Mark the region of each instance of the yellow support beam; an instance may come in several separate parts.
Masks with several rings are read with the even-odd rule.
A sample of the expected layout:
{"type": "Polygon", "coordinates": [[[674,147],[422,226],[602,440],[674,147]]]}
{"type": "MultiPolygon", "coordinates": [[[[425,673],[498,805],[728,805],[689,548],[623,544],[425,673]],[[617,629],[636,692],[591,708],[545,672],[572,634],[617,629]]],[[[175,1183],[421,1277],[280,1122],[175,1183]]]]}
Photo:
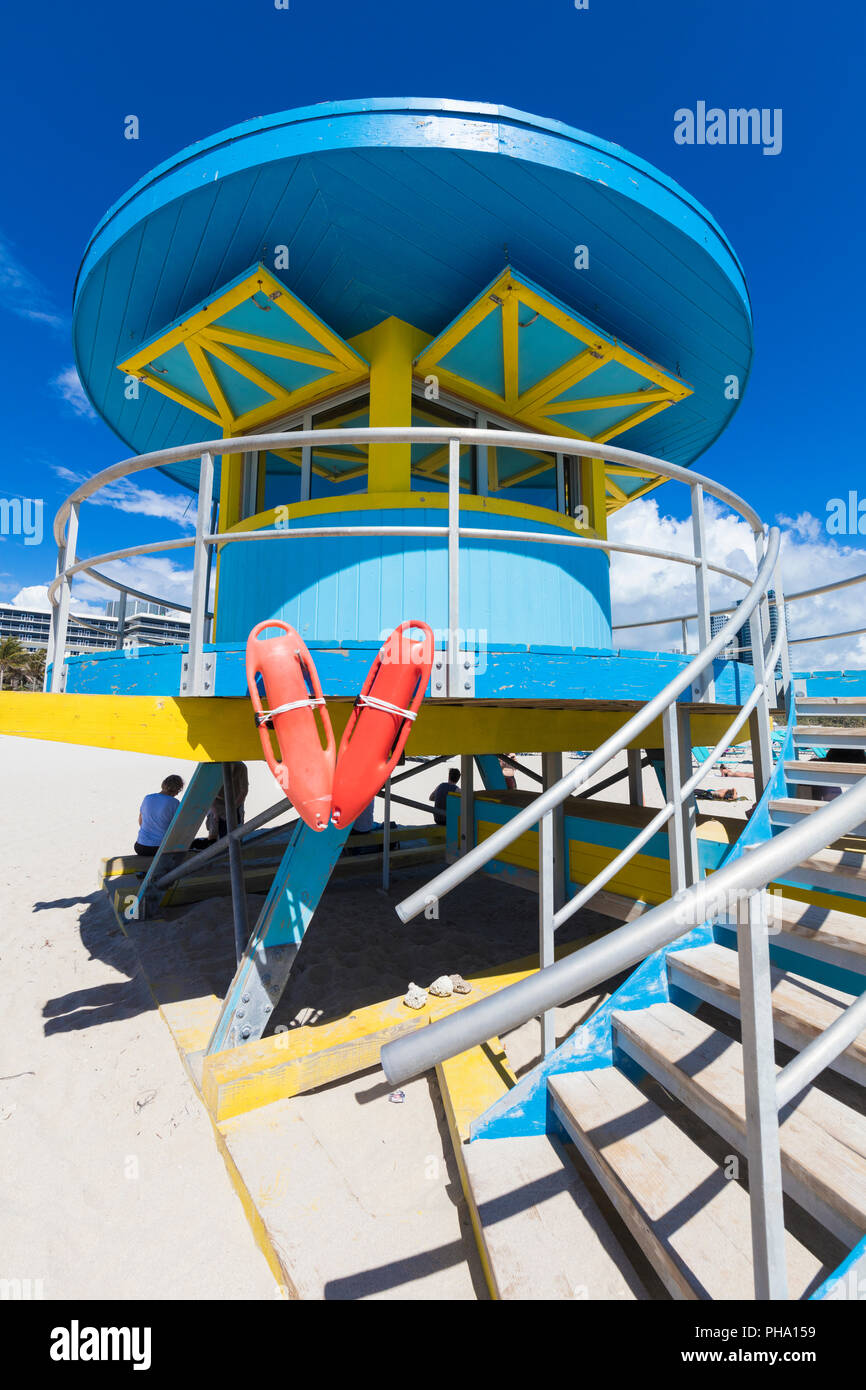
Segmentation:
{"type": "Polygon", "coordinates": [[[579,461],[582,503],[589,508],[589,525],[601,539],[607,539],[607,511],[605,465],[603,460],[582,456],[579,461]]]}
{"type": "MultiPolygon", "coordinates": [[[[4,692],[0,694],[0,734],[41,740],[131,751],[201,762],[262,759],[262,750],[246,697],[190,697],[42,694],[26,692],[4,692]]],[[[438,700],[424,703],[406,747],[410,755],[455,755],[459,753],[496,753],[507,747],[528,748],[538,752],[597,747],[641,707],[642,701],[502,702],[475,701],[460,703],[438,700]]],[[[738,706],[689,705],[695,743],[712,745],[722,737],[738,706]]],[[[347,698],[327,701],[335,736],[340,739],[354,702],[347,698]]],[[[663,743],[660,719],[639,736],[635,746],[656,747],[663,743]]]]}
{"type": "MultiPolygon", "coordinates": [[[[403,321],[393,316],[352,340],[351,345],[370,362],[370,402],[369,419],[371,427],[385,427],[412,426],[412,397],[413,363],[419,351],[429,340],[429,336],[403,321]]],[[[411,445],[374,444],[369,449],[368,491],[390,493],[411,491],[411,445]]]]}

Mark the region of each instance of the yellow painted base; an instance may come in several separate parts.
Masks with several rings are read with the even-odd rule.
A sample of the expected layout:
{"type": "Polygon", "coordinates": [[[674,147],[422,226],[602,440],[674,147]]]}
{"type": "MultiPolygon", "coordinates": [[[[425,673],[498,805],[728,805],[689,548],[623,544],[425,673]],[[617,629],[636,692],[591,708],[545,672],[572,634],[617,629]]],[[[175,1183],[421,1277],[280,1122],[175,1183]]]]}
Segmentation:
{"type": "MultiPolygon", "coordinates": [[[[378,1064],[383,1045],[530,976],[538,969],[537,956],[523,960],[493,967],[468,981],[473,986],[470,995],[454,995],[447,999],[430,998],[424,1010],[412,1011],[398,997],[356,1010],[353,1014],[325,1025],[301,1027],[204,1058],[201,1090],[213,1118],[219,1122],[348,1076],[378,1064]]],[[[568,954],[596,937],[563,947],[557,956],[568,954]]]]}
{"type": "MultiPolygon", "coordinates": [[[[0,734],[130,751],[201,762],[262,760],[262,750],[246,697],[228,698],[42,694],[8,691],[0,695],[0,734]]],[[[465,702],[427,700],[421,709],[407,745],[409,755],[443,755],[495,753],[514,748],[539,752],[598,747],[641,707],[639,702],[465,702]]],[[[712,745],[723,735],[738,707],[691,705],[691,733],[696,744],[712,745]]],[[[349,698],[328,700],[334,732],[339,742],[353,704],[349,698]]],[[[633,746],[656,747],[662,744],[661,722],[655,722],[633,746]]]]}
{"type": "Polygon", "coordinates": [[[482,1222],[467,1175],[462,1146],[468,1141],[472,1121],[510,1089],[516,1082],[500,1040],[494,1037],[485,1044],[475,1047],[436,1066],[436,1076],[443,1102],[454,1153],[480,1259],[491,1299],[499,1299],[499,1292],[486,1247],[482,1222]]]}

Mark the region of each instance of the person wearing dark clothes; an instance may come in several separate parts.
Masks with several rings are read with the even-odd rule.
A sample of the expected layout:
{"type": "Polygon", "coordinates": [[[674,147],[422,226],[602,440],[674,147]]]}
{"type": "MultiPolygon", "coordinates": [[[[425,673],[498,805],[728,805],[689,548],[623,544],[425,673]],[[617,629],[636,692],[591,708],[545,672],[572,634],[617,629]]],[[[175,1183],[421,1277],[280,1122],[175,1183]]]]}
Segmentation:
{"type": "Polygon", "coordinates": [[[449,769],[448,781],[440,783],[435,789],[429,798],[433,805],[434,822],[438,825],[446,825],[446,803],[449,792],[455,789],[460,779],[460,770],[456,768],[449,769]]]}
{"type": "Polygon", "coordinates": [[[136,854],[146,857],[154,856],[178,808],[177,796],[183,788],[183,779],[177,775],[171,775],[163,781],[160,792],[146,795],[141,804],[139,818],[139,832],[134,848],[136,854]]]}
{"type": "MultiPolygon", "coordinates": [[[[245,814],[244,806],[249,788],[249,778],[245,763],[238,761],[228,764],[230,785],[232,790],[236,813],[236,822],[239,826],[244,822],[245,814]]],[[[208,837],[211,842],[225,837],[228,833],[225,802],[224,788],[221,788],[214,800],[206,818],[208,837]]]]}
{"type": "MultiPolygon", "coordinates": [[[[863,763],[866,759],[866,751],[859,748],[840,747],[840,748],[827,748],[826,763],[863,763]]],[[[812,790],[812,798],[817,800],[830,801],[839,797],[842,793],[842,786],[815,786],[812,790]]]]}

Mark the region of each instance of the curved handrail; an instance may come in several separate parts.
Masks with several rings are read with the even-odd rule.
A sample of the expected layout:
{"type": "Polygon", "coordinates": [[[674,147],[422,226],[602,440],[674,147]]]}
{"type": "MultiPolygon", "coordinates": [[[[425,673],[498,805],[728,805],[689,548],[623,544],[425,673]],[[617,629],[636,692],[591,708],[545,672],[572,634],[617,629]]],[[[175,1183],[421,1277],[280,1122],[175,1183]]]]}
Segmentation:
{"type": "Polygon", "coordinates": [[[87,479],[64,500],[54,518],[54,536],[59,546],[63,544],[65,526],[73,506],[86,500],[107,484],[152,467],[162,467],[207,455],[216,456],[273,449],[287,446],[336,446],[343,443],[447,443],[454,439],[465,445],[542,450],[547,453],[577,454],[633,467],[637,470],[703,487],[704,491],[738,512],[756,532],[763,530],[763,524],[757,512],[732,490],[704,475],[643,453],[569,437],[538,433],[469,428],[412,426],[274,432],[214,440],[160,450],[122,460],[87,479]]]}
{"type": "MultiPolygon", "coordinates": [[[[857,585],[866,581],[866,572],[827,584],[785,595],[784,599],[785,605],[801,600],[819,596],[857,585]]],[[[612,631],[621,631],[639,629],[647,627],[689,623],[698,619],[697,613],[671,615],[625,623],[611,623],[612,631]]],[[[789,645],[796,645],[862,635],[866,632],[866,626],[841,632],[815,635],[806,637],[788,638],[789,645]]],[[[729,614],[735,611],[733,606],[711,610],[711,616],[719,616],[729,614]]]]}
{"type": "MultiPolygon", "coordinates": [[[[181,683],[181,694],[201,694],[205,688],[203,651],[211,557],[225,546],[250,542],[350,536],[436,536],[448,540],[449,670],[455,657],[452,647],[459,629],[459,544],[463,539],[501,540],[596,549],[608,554],[630,554],[691,567],[696,572],[699,600],[707,610],[706,585],[709,574],[719,574],[749,588],[750,577],[711,561],[703,551],[703,498],[705,493],[730,506],[752,527],[760,548],[764,530],[758,514],[736,493],[702,474],[635,451],[555,435],[490,429],[413,426],[312,430],[289,430],[230,438],[160,450],[116,463],[81,483],[62,503],[54,519],[54,534],[58,544],[58,570],[47,591],[54,612],[50,640],[52,690],[62,690],[65,680],[64,665],[53,661],[55,649],[64,650],[73,577],[84,573],[124,593],[137,592],[101,573],[98,567],[144,555],[189,549],[194,551],[192,604],[181,607],[190,613],[189,653],[181,683]],[[290,447],[348,444],[447,444],[449,457],[448,526],[276,526],[271,530],[213,532],[207,525],[213,490],[214,456],[290,447]],[[577,444],[582,455],[618,462],[655,477],[686,482],[691,490],[696,554],[691,555],[576,533],[461,525],[459,494],[459,455],[463,445],[542,450],[549,455],[573,454],[577,444]],[[80,505],[108,484],[151,467],[159,467],[199,456],[201,463],[195,536],[125,547],[79,560],[76,556],[80,505]]],[[[170,600],[148,595],[149,600],[176,607],[170,600]]],[[[700,629],[709,637],[709,617],[700,629]]]]}
{"type": "Polygon", "coordinates": [[[380,1061],[390,1084],[399,1085],[445,1059],[499,1035],[587,991],[676,940],[688,926],[710,921],[730,909],[732,895],[759,891],[803,861],[851,831],[866,818],[866,778],[862,784],[847,791],[825,807],[710,874],[671,899],[554,964],[458,1012],[383,1046],[380,1061]]]}
{"type": "Polygon", "coordinates": [[[625,749],[689,687],[710,668],[715,657],[750,616],[764,596],[774,571],[780,548],[780,532],[774,527],[769,534],[765,555],[754,582],[736,613],[700,653],[639,711],[584,760],[581,765],[535,799],[506,824],[468,851],[421,889],[410,895],[396,906],[401,921],[408,922],[491,860],[523,833],[533,828],[546,813],[554,810],[583,785],[615,755],[625,749]]]}

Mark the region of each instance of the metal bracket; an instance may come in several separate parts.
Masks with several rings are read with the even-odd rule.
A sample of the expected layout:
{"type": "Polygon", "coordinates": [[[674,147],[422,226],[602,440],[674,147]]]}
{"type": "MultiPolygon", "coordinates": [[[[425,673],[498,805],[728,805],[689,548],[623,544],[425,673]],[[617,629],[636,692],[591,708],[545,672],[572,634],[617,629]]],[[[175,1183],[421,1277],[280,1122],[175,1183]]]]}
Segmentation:
{"type": "Polygon", "coordinates": [[[190,677],[190,658],[188,654],[182,657],[180,695],[193,695],[199,693],[206,696],[213,696],[215,692],[215,679],[218,653],[212,652],[204,654],[202,660],[202,690],[198,693],[191,688],[190,677]]]}
{"type": "Polygon", "coordinates": [[[434,660],[431,672],[431,698],[444,698],[448,693],[447,670],[447,656],[445,651],[436,651],[434,655],[434,660]]]}
{"type": "Polygon", "coordinates": [[[448,671],[448,693],[451,698],[472,699],[475,695],[476,657],[474,651],[463,650],[458,652],[448,671]]]}

